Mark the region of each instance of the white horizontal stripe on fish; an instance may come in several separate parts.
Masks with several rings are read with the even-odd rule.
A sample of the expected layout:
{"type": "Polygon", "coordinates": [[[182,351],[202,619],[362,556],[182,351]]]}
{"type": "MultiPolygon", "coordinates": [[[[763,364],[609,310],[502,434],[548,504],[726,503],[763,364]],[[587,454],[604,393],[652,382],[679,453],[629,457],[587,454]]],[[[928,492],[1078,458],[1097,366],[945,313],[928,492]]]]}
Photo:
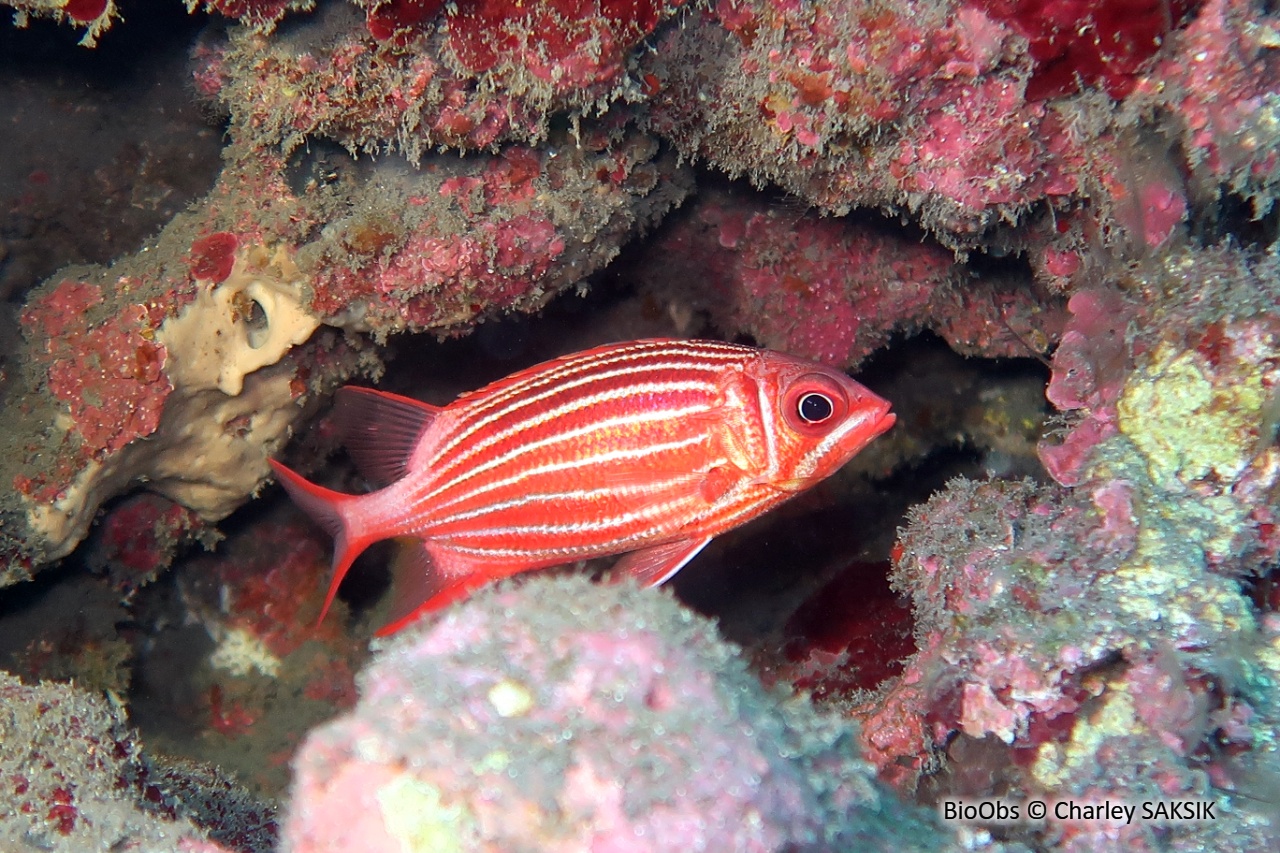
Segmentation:
{"type": "MultiPolygon", "coordinates": [[[[661,491],[687,482],[691,475],[682,474],[675,477],[638,484],[626,484],[608,487],[528,494],[482,506],[444,517],[432,519],[432,526],[451,524],[526,505],[549,504],[558,501],[588,501],[595,498],[628,496],[661,491]]],[[[727,460],[712,460],[712,466],[723,463],[727,460]]]]}
{"type": "MultiPolygon", "coordinates": [[[[455,449],[502,418],[552,398],[566,391],[608,381],[615,378],[653,370],[648,364],[597,374],[587,375],[577,380],[567,381],[540,394],[516,397],[508,407],[480,419],[464,423],[463,428],[436,452],[430,463],[434,466],[457,467],[464,461],[521,430],[531,423],[542,423],[547,419],[544,415],[531,421],[519,421],[492,435],[451,455],[455,449]]],[[[632,393],[630,385],[612,390],[609,394],[578,398],[595,402],[602,402],[632,393]]],[[[720,387],[715,381],[697,382],[688,379],[687,384],[680,386],[680,390],[702,390],[714,393],[720,387]]],[[[673,364],[662,369],[677,368],[687,370],[702,369],[716,376],[720,369],[699,368],[688,364],[673,364]]],[[[670,380],[665,380],[659,383],[648,383],[645,388],[665,387],[670,380]]],[[[573,408],[562,408],[555,411],[570,412],[573,408]]]]}
{"type": "MultiPolygon", "coordinates": [[[[512,536],[539,535],[559,535],[577,533],[598,533],[624,527],[631,528],[638,522],[649,518],[670,516],[674,511],[682,509],[690,500],[696,500],[695,494],[641,507],[634,511],[597,519],[590,519],[560,524],[546,524],[514,525],[505,527],[473,528],[457,535],[461,538],[498,538],[512,536]]],[[[630,532],[626,536],[602,542],[593,542],[593,547],[607,547],[616,542],[629,541],[638,535],[649,536],[662,531],[659,525],[650,525],[630,532]]],[[[683,526],[687,518],[686,512],[678,520],[678,526],[683,526]]],[[[438,537],[439,541],[448,542],[452,536],[448,534],[438,537]]]]}
{"type": "MultiPolygon", "coordinates": [[[[529,453],[622,425],[656,422],[711,411],[707,404],[664,409],[649,410],[588,422],[576,428],[552,434],[541,439],[521,444],[501,455],[487,460],[472,467],[454,471],[458,466],[451,463],[431,468],[433,474],[441,478],[434,490],[423,495],[423,499],[433,497],[450,488],[529,453]]],[[[681,383],[664,382],[633,385],[622,391],[613,390],[573,400],[561,406],[542,412],[536,417],[517,423],[468,449],[468,457],[534,427],[566,417],[597,404],[633,394],[676,390],[680,391],[709,390],[716,388],[709,383],[681,383]]]]}
{"type": "MultiPolygon", "coordinates": [[[[458,467],[466,461],[524,428],[530,421],[521,421],[460,450],[470,438],[482,432],[498,420],[570,390],[626,376],[658,370],[698,371],[712,374],[714,380],[723,369],[722,365],[713,366],[687,361],[674,361],[655,364],[651,362],[587,374],[575,379],[565,379],[540,393],[528,394],[532,387],[521,387],[517,393],[501,395],[509,405],[496,411],[490,411],[491,406],[477,406],[469,415],[485,411],[485,416],[463,422],[462,428],[437,449],[427,465],[442,471],[458,467]]],[[[696,386],[713,393],[719,390],[719,382],[707,381],[696,386]]],[[[619,397],[632,392],[629,388],[616,389],[619,397]]],[[[693,390],[695,386],[681,386],[679,390],[693,390]]],[[[611,398],[606,396],[596,401],[601,402],[611,398]]],[[[546,422],[544,417],[533,422],[546,422]]]]}
{"type": "MultiPolygon", "coordinates": [[[[541,475],[576,469],[600,462],[615,462],[631,459],[642,459],[655,453],[683,450],[705,440],[701,435],[692,435],[672,442],[661,442],[643,447],[631,447],[624,450],[609,451],[591,456],[572,459],[535,466],[487,483],[480,483],[480,487],[468,492],[449,497],[448,501],[431,505],[428,497],[418,498],[414,502],[428,506],[429,515],[434,516],[440,511],[477,496],[541,475]]],[[[464,481],[459,479],[432,494],[438,494],[446,489],[464,481]]],[[[514,457],[526,449],[522,446],[508,455],[514,457]]],[[[496,466],[503,460],[495,460],[496,466]]]]}
{"type": "MultiPolygon", "coordinates": [[[[699,500],[698,495],[690,493],[677,498],[673,498],[660,503],[647,504],[629,512],[564,524],[546,524],[510,525],[505,527],[473,528],[457,536],[467,537],[472,536],[489,537],[531,534],[549,534],[591,531],[598,532],[625,525],[629,526],[646,518],[668,514],[673,509],[694,500],[699,500]]],[[[688,478],[683,477],[658,483],[653,487],[642,487],[633,489],[633,493],[653,492],[661,493],[666,486],[686,482],[688,478]]],[[[502,503],[508,507],[528,503],[539,503],[544,495],[535,495],[526,500],[518,499],[502,503]]],[[[490,509],[485,507],[473,512],[461,514],[459,518],[474,517],[490,509]]],[[[579,494],[590,495],[595,493],[614,494],[610,489],[584,491],[579,494]]],[[[713,460],[713,468],[727,460],[713,460]]],[[[655,528],[649,527],[639,531],[652,533],[655,528]]],[[[455,534],[444,534],[441,538],[446,539],[455,534]]],[[[623,539],[631,539],[632,533],[623,539]]]]}
{"type": "Polygon", "coordinates": [[[527,479],[531,476],[584,467],[591,464],[641,458],[657,453],[680,449],[702,443],[706,436],[696,435],[672,442],[656,443],[641,447],[606,452],[587,457],[577,457],[564,461],[521,470],[512,475],[479,484],[479,488],[450,497],[442,503],[434,503],[434,499],[451,488],[462,485],[470,478],[501,466],[523,454],[621,424],[663,420],[706,411],[705,407],[687,407],[682,409],[647,412],[589,423],[578,429],[556,434],[540,441],[519,446],[506,454],[467,472],[460,478],[439,485],[433,490],[415,498],[413,504],[427,507],[427,516],[434,516],[440,511],[463,501],[527,479]]]}
{"type": "Polygon", "coordinates": [[[649,529],[601,542],[593,542],[555,547],[488,547],[480,545],[460,545],[441,540],[441,544],[446,550],[481,558],[523,560],[531,558],[543,559],[553,557],[566,561],[573,559],[615,555],[648,547],[673,538],[674,529],[665,537],[659,537],[659,542],[651,541],[655,534],[662,531],[649,529]]]}
{"type": "MultiPolygon", "coordinates": [[[[563,548],[529,548],[524,551],[512,548],[487,548],[478,544],[463,546],[453,545],[453,535],[441,536],[438,540],[450,548],[475,554],[506,555],[541,553],[555,554],[565,550],[580,553],[611,554],[633,549],[634,542],[665,533],[664,527],[670,528],[670,532],[706,518],[719,518],[726,508],[739,504],[726,518],[753,517],[758,506],[779,500],[780,495],[767,493],[742,504],[742,492],[753,487],[745,482],[735,487],[721,499],[701,512],[680,516],[677,526],[657,524],[639,528],[608,540],[563,548]]],[[[660,518],[678,511],[689,499],[685,498],[652,505],[636,511],[599,520],[560,524],[524,525],[473,530],[458,534],[458,538],[466,539],[471,537],[492,538],[527,535],[558,535],[609,530],[621,526],[629,527],[649,516],[660,518]]]]}
{"type": "Polygon", "coordinates": [[[482,559],[492,559],[514,561],[523,561],[532,558],[542,559],[555,557],[564,563],[575,559],[609,555],[610,551],[604,550],[595,545],[586,545],[566,547],[535,549],[501,548],[486,548],[463,546],[449,544],[442,546],[449,551],[482,559]]]}
{"type": "MultiPolygon", "coordinates": [[[[478,558],[520,560],[532,557],[542,559],[553,557],[565,561],[586,557],[623,553],[657,543],[645,542],[646,537],[654,535],[652,529],[604,542],[560,547],[526,548],[466,546],[442,543],[448,550],[478,558]]],[[[741,520],[750,520],[757,515],[759,506],[783,501],[787,497],[776,494],[766,493],[736,508],[733,512],[724,517],[727,521],[722,532],[726,532],[739,524],[741,520]]],[[[716,517],[723,506],[733,501],[721,500],[707,513],[699,513],[700,517],[716,517]]]]}
{"type": "Polygon", "coordinates": [[[702,362],[705,368],[708,361],[722,365],[752,357],[756,353],[748,348],[719,344],[712,348],[691,345],[685,342],[622,347],[592,354],[552,366],[483,399],[474,402],[474,412],[485,412],[513,398],[549,385],[554,385],[564,378],[580,372],[600,370],[614,365],[650,359],[661,353],[662,358],[677,358],[692,359],[702,362]]]}

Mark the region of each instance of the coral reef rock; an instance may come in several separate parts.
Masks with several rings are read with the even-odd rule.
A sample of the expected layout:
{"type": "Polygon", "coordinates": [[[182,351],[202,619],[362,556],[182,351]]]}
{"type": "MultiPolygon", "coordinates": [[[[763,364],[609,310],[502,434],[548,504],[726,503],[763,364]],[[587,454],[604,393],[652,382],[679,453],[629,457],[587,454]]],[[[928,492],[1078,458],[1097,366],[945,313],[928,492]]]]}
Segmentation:
{"type": "Polygon", "coordinates": [[[197,766],[162,766],[143,755],[120,710],[103,699],[65,685],[27,686],[0,672],[0,774],[3,803],[0,807],[0,847],[7,851],[61,851],[65,853],[117,850],[163,853],[186,851],[193,853],[268,853],[275,844],[274,810],[256,801],[217,773],[197,766]]]}
{"type": "Polygon", "coordinates": [[[594,585],[581,577],[537,578],[487,591],[389,643],[360,676],[361,699],[353,711],[313,731],[295,760],[295,778],[284,828],[284,848],[295,853],[350,849],[357,841],[362,851],[449,850],[942,850],[955,845],[927,813],[902,805],[873,779],[869,766],[855,758],[854,733],[845,722],[815,713],[803,699],[767,692],[748,674],[735,649],[718,639],[710,624],[662,594],[622,585],[594,585]]]}

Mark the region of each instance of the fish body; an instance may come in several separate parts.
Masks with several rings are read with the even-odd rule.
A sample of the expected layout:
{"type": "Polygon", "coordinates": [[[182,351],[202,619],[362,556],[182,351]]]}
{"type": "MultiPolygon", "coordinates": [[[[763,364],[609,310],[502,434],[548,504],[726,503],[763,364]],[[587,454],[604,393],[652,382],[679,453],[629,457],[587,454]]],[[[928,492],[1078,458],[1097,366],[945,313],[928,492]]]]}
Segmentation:
{"type": "Polygon", "coordinates": [[[374,541],[407,536],[419,543],[398,579],[402,606],[380,634],[392,631],[494,579],[586,558],[625,553],[617,568],[651,586],[667,580],[718,534],[739,526],[829,476],[895,421],[887,402],[841,372],[780,353],[713,341],[646,340],[602,346],[546,362],[464,395],[442,408],[370,389],[348,387],[339,391],[336,419],[356,465],[382,488],[358,497],[323,489],[272,460],[273,469],[296,502],[335,536],[334,568],[325,611],[355,557],[374,541]]]}

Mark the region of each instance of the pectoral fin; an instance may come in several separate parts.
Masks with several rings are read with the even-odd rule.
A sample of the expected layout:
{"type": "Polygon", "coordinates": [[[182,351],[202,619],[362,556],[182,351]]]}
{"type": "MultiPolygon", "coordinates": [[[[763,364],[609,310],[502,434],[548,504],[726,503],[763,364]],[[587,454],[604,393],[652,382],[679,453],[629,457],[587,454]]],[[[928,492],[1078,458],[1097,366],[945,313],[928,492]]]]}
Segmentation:
{"type": "Polygon", "coordinates": [[[794,493],[805,491],[813,486],[816,482],[811,478],[799,478],[801,479],[775,480],[757,484],[779,491],[794,493]]]}
{"type": "Polygon", "coordinates": [[[615,565],[614,572],[616,577],[627,576],[633,578],[646,587],[662,584],[677,572],[709,543],[712,537],[700,539],[678,540],[630,552],[622,557],[615,565]]]}

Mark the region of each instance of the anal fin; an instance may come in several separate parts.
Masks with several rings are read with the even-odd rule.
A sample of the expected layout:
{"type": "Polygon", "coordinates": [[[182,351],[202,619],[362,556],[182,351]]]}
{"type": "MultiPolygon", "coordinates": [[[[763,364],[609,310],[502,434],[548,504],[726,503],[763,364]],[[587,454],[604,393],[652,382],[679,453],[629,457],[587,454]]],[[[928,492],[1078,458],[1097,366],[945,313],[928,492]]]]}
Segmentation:
{"type": "Polygon", "coordinates": [[[617,577],[626,576],[634,579],[644,586],[653,586],[661,584],[670,578],[692,559],[711,541],[712,537],[677,540],[637,550],[626,554],[615,564],[613,573],[617,577]]]}
{"type": "Polygon", "coordinates": [[[393,559],[391,567],[393,580],[390,594],[392,601],[387,622],[375,632],[376,636],[387,636],[400,630],[428,613],[433,612],[465,597],[472,591],[493,579],[491,575],[475,568],[456,565],[457,560],[448,559],[449,565],[441,565],[440,554],[436,554],[428,544],[419,540],[407,540],[400,553],[393,559]]]}

